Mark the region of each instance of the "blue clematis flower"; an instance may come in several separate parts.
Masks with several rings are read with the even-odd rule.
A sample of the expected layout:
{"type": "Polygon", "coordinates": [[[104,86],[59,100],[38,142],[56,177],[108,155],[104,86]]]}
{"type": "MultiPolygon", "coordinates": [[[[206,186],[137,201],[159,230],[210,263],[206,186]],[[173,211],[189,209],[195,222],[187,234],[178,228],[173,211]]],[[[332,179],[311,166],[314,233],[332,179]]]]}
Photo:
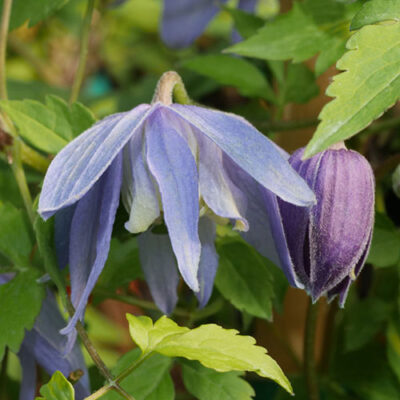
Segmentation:
{"type": "Polygon", "coordinates": [[[271,259],[282,268],[292,286],[306,289],[314,302],[325,294],[329,301],[339,295],[339,305],[344,306],[350,285],[359,274],[366,260],[371,242],[374,214],[374,178],[372,170],[366,159],[358,153],[346,149],[343,144],[339,144],[307,160],[302,160],[304,149],[297,150],[290,158],[290,163],[299,174],[304,177],[316,194],[317,202],[313,207],[297,207],[278,198],[255,182],[247,180],[241,176],[236,182],[242,189],[246,186],[247,190],[253,194],[249,197],[251,202],[246,216],[253,229],[248,234],[244,234],[245,238],[257,248],[262,254],[271,259]],[[268,221],[264,225],[256,221],[268,221]]]}
{"type": "Polygon", "coordinates": [[[239,189],[230,178],[224,161],[228,159],[232,168],[248,176],[286,201],[301,206],[311,205],[316,198],[305,182],[291,167],[277,146],[261,134],[244,119],[235,115],[191,105],[172,104],[168,97],[160,96],[151,105],[143,104],[128,112],[113,115],[100,121],[65,147],[52,161],[45,178],[39,202],[39,213],[45,220],[56,213],[56,243],[62,267],[69,263],[71,282],[71,296],[76,312],[62,333],[71,334],[78,319],[82,318],[90,294],[103,268],[108,254],[112,229],[121,191],[123,203],[129,214],[125,227],[130,232],[142,235],[138,238],[142,266],[154,298],[162,311],[170,313],[176,302],[176,287],[179,279],[176,270],[176,264],[184,280],[197,295],[202,306],[210,296],[218,261],[214,246],[215,221],[226,223],[233,220],[238,230],[248,230],[249,224],[245,217],[246,193],[239,189]],[[164,221],[168,232],[168,236],[150,230],[164,221]]]}
{"type": "MultiPolygon", "coordinates": [[[[72,373],[78,370],[84,375],[74,385],[76,400],[82,400],[90,394],[90,387],[88,375],[81,350],[77,342],[69,353],[65,355],[65,351],[67,344],[67,338],[59,333],[60,329],[65,326],[65,322],[58,309],[53,295],[49,292],[42,304],[42,308],[36,320],[33,329],[26,332],[25,336],[18,355],[21,363],[22,371],[22,380],[19,397],[20,400],[30,400],[35,398],[37,378],[36,377],[36,364],[39,364],[47,373],[51,375],[57,370],[63,373],[67,377],[72,373]]],[[[4,284],[13,278],[11,274],[4,274],[0,276],[0,285],[4,284]]]]}
{"type": "MultiPolygon", "coordinates": [[[[228,0],[164,0],[164,5],[161,23],[161,36],[163,40],[169,47],[176,48],[183,48],[189,46],[205,29],[209,23],[220,10],[220,6],[224,4],[228,0]]],[[[254,11],[258,0],[239,0],[238,8],[250,13],[254,11]]],[[[239,36],[235,33],[234,40],[238,40],[239,36]]]]}

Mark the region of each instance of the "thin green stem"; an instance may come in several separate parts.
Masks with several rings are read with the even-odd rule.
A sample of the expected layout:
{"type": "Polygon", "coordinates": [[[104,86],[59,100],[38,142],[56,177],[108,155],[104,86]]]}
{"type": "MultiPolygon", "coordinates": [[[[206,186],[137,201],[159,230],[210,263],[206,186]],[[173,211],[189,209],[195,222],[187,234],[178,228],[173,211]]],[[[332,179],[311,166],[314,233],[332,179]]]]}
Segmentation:
{"type": "Polygon", "coordinates": [[[3,3],[1,22],[0,29],[0,99],[7,100],[6,72],[6,61],[7,39],[8,34],[10,17],[12,6],[13,0],[4,0],[3,3]]]}
{"type": "Polygon", "coordinates": [[[83,80],[85,72],[88,53],[89,38],[91,23],[95,6],[95,0],[88,0],[87,8],[85,14],[82,27],[80,49],[79,59],[79,63],[78,68],[76,72],[73,84],[69,101],[70,104],[74,103],[78,98],[80,90],[83,80]]]}
{"type": "Polygon", "coordinates": [[[331,359],[332,353],[332,346],[334,342],[335,330],[335,326],[336,316],[339,309],[338,303],[336,299],[332,304],[330,304],[325,326],[324,340],[323,344],[323,348],[321,360],[321,371],[324,372],[328,371],[331,359]]]}
{"type": "Polygon", "coordinates": [[[319,400],[319,395],[318,380],[316,371],[315,354],[315,343],[316,325],[318,310],[318,303],[314,305],[310,299],[306,317],[306,321],[304,341],[304,370],[306,381],[309,398],[309,400],[319,400]]]}

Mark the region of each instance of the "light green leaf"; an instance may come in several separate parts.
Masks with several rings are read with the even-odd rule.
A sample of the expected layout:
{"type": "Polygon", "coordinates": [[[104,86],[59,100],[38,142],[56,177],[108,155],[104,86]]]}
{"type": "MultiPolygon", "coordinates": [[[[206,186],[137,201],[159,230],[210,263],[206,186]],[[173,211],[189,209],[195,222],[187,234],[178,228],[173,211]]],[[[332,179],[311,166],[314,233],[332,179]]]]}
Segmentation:
{"type": "Polygon", "coordinates": [[[52,376],[49,382],[41,387],[40,393],[43,397],[35,399],[38,400],[75,400],[75,393],[72,385],[64,376],[60,371],[56,371],[52,376]]]}
{"type": "Polygon", "coordinates": [[[265,20],[253,14],[248,13],[241,10],[237,8],[225,7],[223,8],[230,13],[234,21],[234,25],[237,30],[243,38],[248,38],[257,33],[258,29],[259,29],[265,24],[265,20]]]}
{"type": "MultiPolygon", "coordinates": [[[[169,373],[172,363],[171,359],[158,354],[155,354],[141,363],[134,371],[121,381],[121,386],[137,400],[174,400],[175,396],[174,386],[169,373]]],[[[117,376],[137,361],[140,355],[140,349],[135,349],[123,355],[113,370],[114,376],[117,376]]],[[[120,395],[114,392],[109,392],[101,397],[102,400],[120,400],[120,395]]]]}
{"type": "Polygon", "coordinates": [[[285,14],[279,15],[274,21],[270,21],[253,36],[246,40],[234,45],[226,50],[228,52],[250,57],[272,60],[286,60],[291,59],[295,62],[303,61],[321,52],[326,52],[333,47],[337,49],[337,40],[345,41],[348,36],[348,25],[351,18],[359,7],[359,4],[346,5],[333,0],[307,0],[303,2],[295,2],[291,11],[285,14]]]}
{"type": "Polygon", "coordinates": [[[155,352],[171,357],[182,357],[192,360],[197,360],[206,367],[214,369],[219,372],[240,371],[252,371],[263,377],[272,379],[288,391],[293,392],[290,383],[276,362],[266,354],[266,349],[255,345],[255,339],[249,336],[240,336],[236,330],[227,330],[215,324],[207,324],[191,330],[185,327],[181,327],[163,315],[151,328],[148,317],[136,317],[132,315],[127,315],[132,339],[145,349],[144,354],[155,352]]]}
{"type": "Polygon", "coordinates": [[[46,96],[46,105],[34,100],[12,101],[0,101],[0,108],[4,110],[16,125],[21,136],[33,145],[39,149],[49,153],[55,154],[60,150],[71,140],[78,134],[92,125],[95,120],[91,112],[82,105],[77,103],[69,106],[60,98],[53,96],[46,96]]]}
{"type": "Polygon", "coordinates": [[[219,247],[220,261],[215,282],[216,286],[223,296],[231,302],[235,307],[252,315],[270,320],[272,319],[272,307],[274,294],[273,287],[273,278],[263,260],[252,248],[241,242],[234,242],[219,247]]]}
{"type": "Polygon", "coordinates": [[[0,202],[0,252],[7,257],[15,264],[21,267],[27,267],[30,265],[29,258],[33,246],[29,234],[28,228],[22,212],[9,203],[4,203],[0,202]]]}
{"type": "Polygon", "coordinates": [[[32,329],[35,320],[40,310],[45,293],[44,287],[37,282],[38,275],[35,270],[29,270],[19,274],[9,282],[0,286],[0,359],[2,359],[6,345],[14,352],[18,352],[20,346],[25,334],[25,329],[29,330],[32,329]]]}
{"type": "Polygon", "coordinates": [[[346,71],[334,77],[333,83],[328,87],[327,95],[336,98],[325,106],[319,116],[321,121],[305,152],[305,157],[309,157],[337,142],[344,140],[354,135],[366,127],[397,101],[400,93],[400,22],[389,25],[370,25],[366,26],[354,34],[347,43],[348,52],[338,61],[337,68],[346,71]]]}
{"type": "Polygon", "coordinates": [[[393,20],[399,21],[400,17],[400,2],[397,0],[372,0],[364,3],[361,9],[354,17],[351,23],[350,29],[352,30],[359,29],[366,25],[374,24],[382,21],[393,20]]]}
{"type": "MultiPolygon", "coordinates": [[[[10,21],[10,30],[17,28],[25,22],[29,21],[28,26],[32,26],[43,20],[60,8],[66,4],[69,0],[38,0],[30,1],[27,8],[27,0],[14,0],[13,2],[10,21]]],[[[0,0],[0,10],[2,10],[4,0],[0,0]]]]}
{"type": "Polygon", "coordinates": [[[241,377],[241,373],[237,372],[229,372],[221,373],[205,367],[198,363],[184,361],[186,362],[181,362],[183,379],[185,386],[189,392],[199,400],[251,400],[255,393],[252,387],[241,377]]]}
{"type": "Polygon", "coordinates": [[[235,87],[245,96],[263,98],[270,101],[275,102],[275,95],[267,80],[258,68],[249,62],[241,58],[218,54],[199,56],[185,62],[183,65],[187,68],[202,75],[209,77],[221,84],[235,87]]]}
{"type": "Polygon", "coordinates": [[[376,213],[375,222],[371,246],[367,261],[367,262],[372,264],[376,267],[389,267],[397,264],[400,259],[400,233],[392,221],[384,214],[380,213],[376,213]]]}

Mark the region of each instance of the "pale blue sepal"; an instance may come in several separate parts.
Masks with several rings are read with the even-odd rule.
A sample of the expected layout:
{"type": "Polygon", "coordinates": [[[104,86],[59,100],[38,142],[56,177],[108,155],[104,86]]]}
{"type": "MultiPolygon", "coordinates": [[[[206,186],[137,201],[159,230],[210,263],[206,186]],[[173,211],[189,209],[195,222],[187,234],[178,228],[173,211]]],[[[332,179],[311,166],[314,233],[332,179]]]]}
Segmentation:
{"type": "Polygon", "coordinates": [[[199,291],[199,286],[197,276],[201,247],[198,234],[199,202],[198,175],[195,160],[187,143],[178,132],[173,129],[167,118],[176,117],[164,108],[154,112],[147,122],[146,128],[147,150],[147,162],[150,170],[158,184],[161,195],[164,218],[181,274],[188,285],[195,292],[199,291]]]}
{"type": "Polygon", "coordinates": [[[19,394],[19,400],[33,400],[35,397],[37,381],[37,375],[35,358],[33,356],[30,352],[22,348],[19,352],[18,355],[20,361],[22,372],[22,376],[19,394]]]}

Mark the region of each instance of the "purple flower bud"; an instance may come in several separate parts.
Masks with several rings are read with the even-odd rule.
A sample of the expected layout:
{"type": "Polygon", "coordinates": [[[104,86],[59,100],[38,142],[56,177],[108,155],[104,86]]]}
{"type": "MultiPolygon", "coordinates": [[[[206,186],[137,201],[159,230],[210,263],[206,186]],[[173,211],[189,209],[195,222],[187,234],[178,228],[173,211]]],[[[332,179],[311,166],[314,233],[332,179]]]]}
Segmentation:
{"type": "Polygon", "coordinates": [[[294,274],[315,301],[324,294],[330,300],[339,295],[340,306],[344,305],[350,285],[359,274],[365,262],[370,246],[374,215],[374,179],[372,170],[366,159],[356,152],[335,146],[307,160],[302,160],[304,149],[299,149],[289,159],[290,164],[307,182],[315,193],[317,198],[317,204],[310,207],[299,207],[278,199],[287,245],[293,265],[294,274]]]}

